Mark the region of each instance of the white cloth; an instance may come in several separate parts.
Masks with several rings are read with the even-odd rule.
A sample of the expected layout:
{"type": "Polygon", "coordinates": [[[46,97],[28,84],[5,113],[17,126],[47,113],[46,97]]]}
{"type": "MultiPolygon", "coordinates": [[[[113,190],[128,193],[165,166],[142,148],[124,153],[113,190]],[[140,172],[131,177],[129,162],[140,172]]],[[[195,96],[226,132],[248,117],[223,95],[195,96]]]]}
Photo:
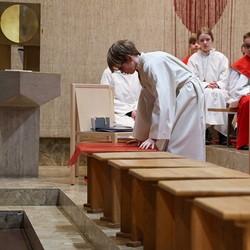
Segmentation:
{"type": "MultiPolygon", "coordinates": [[[[226,108],[226,104],[227,92],[226,88],[228,79],[229,69],[229,63],[227,57],[213,48],[209,53],[205,53],[200,50],[196,53],[195,53],[190,57],[187,65],[191,70],[195,76],[199,79],[201,84],[204,89],[206,105],[207,108],[226,108]],[[215,80],[220,88],[215,89],[206,88],[207,85],[215,80]]],[[[206,123],[207,127],[214,125],[215,129],[226,136],[227,134],[227,121],[228,117],[226,112],[211,112],[206,109],[206,123]]]]}
{"type": "Polygon", "coordinates": [[[167,151],[176,154],[189,158],[205,161],[205,117],[204,94],[201,86],[198,80],[194,78],[190,70],[185,64],[175,57],[165,52],[150,52],[152,53],[141,54],[139,63],[137,67],[140,77],[142,89],[138,104],[138,107],[133,136],[140,141],[144,141],[149,138],[161,140],[169,140],[168,144],[167,151]]]}
{"type": "Polygon", "coordinates": [[[236,69],[232,68],[231,68],[227,86],[228,94],[227,102],[231,108],[237,108],[241,97],[248,95],[250,92],[250,79],[249,79],[244,75],[238,72],[236,69]]]}
{"type": "Polygon", "coordinates": [[[109,68],[104,70],[100,83],[101,84],[105,84],[109,85],[114,86],[114,107],[116,126],[125,126],[134,127],[134,119],[126,115],[126,113],[130,112],[137,109],[137,105],[141,89],[137,71],[133,74],[123,74],[119,71],[112,73],[109,68]]]}

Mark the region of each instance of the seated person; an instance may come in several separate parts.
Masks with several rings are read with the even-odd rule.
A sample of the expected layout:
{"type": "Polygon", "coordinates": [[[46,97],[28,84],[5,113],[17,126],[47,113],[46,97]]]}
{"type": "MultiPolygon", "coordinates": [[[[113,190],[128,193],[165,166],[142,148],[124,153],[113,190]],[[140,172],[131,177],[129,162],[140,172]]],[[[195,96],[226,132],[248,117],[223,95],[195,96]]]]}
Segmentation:
{"type": "Polygon", "coordinates": [[[115,118],[116,126],[121,126],[134,127],[134,123],[136,115],[137,105],[141,89],[141,86],[139,80],[138,73],[136,72],[133,74],[124,74],[119,71],[112,73],[110,69],[106,68],[103,73],[100,84],[105,84],[109,85],[114,86],[114,106],[115,118]]]}
{"type": "Polygon", "coordinates": [[[249,150],[249,105],[250,83],[250,32],[246,33],[243,38],[244,40],[244,47],[246,55],[231,65],[230,74],[227,89],[228,87],[228,92],[229,96],[227,100],[228,106],[234,108],[238,107],[237,116],[237,122],[238,132],[237,143],[236,145],[237,149],[242,149],[249,150]]]}
{"type": "Polygon", "coordinates": [[[241,51],[243,55],[244,57],[246,53],[246,51],[243,43],[241,47],[241,51]]]}
{"type": "MultiPolygon", "coordinates": [[[[197,33],[197,40],[201,47],[199,51],[195,53],[189,58],[187,66],[189,67],[195,76],[199,79],[202,86],[204,90],[206,103],[207,108],[226,108],[226,102],[227,92],[226,88],[228,79],[229,69],[229,63],[227,58],[223,53],[219,52],[212,48],[212,44],[214,40],[213,35],[211,30],[206,27],[202,27],[197,33]]],[[[226,112],[213,112],[206,110],[206,128],[213,126],[216,131],[217,129],[219,136],[219,144],[226,145],[227,143],[227,125],[228,117],[226,112]]],[[[210,144],[209,135],[206,139],[206,144],[210,144]]],[[[208,136],[208,131],[207,129],[206,133],[208,136]]]]}
{"type": "Polygon", "coordinates": [[[199,50],[200,46],[197,42],[196,38],[196,34],[194,34],[189,38],[189,42],[190,54],[187,58],[182,61],[183,63],[187,64],[189,59],[191,56],[193,54],[199,50]]]}

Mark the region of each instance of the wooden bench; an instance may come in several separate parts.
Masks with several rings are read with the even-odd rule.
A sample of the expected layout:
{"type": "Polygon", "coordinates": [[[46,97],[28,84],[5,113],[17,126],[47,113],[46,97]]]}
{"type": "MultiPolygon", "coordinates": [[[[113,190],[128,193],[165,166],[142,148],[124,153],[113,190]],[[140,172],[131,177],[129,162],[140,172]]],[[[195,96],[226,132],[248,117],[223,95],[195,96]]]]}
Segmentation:
{"type": "Polygon", "coordinates": [[[152,149],[145,150],[141,149],[137,146],[133,145],[128,145],[127,143],[123,143],[95,142],[97,143],[92,142],[88,143],[86,142],[79,145],[76,149],[71,159],[77,158],[81,154],[87,155],[87,167],[88,181],[87,198],[87,202],[84,206],[88,212],[93,213],[103,212],[103,164],[91,156],[95,153],[108,152],[144,152],[157,151],[157,149],[152,150],[152,149]]]}
{"type": "Polygon", "coordinates": [[[121,189],[120,214],[121,212],[120,221],[121,225],[120,230],[116,235],[119,237],[131,238],[131,218],[132,196],[132,176],[128,174],[129,169],[142,168],[178,168],[185,167],[190,168],[197,167],[195,168],[202,167],[215,167],[216,165],[191,159],[187,159],[157,159],[149,160],[151,159],[145,160],[146,159],[140,160],[111,160],[107,163],[114,168],[114,173],[121,176],[118,178],[113,178],[114,181],[118,181],[113,185],[117,186],[121,185],[121,189]]]}
{"type": "Polygon", "coordinates": [[[200,179],[217,179],[240,178],[249,178],[249,175],[247,174],[221,167],[205,167],[201,168],[183,168],[147,169],[130,169],[128,174],[132,175],[132,198],[131,221],[131,242],[127,242],[127,246],[136,246],[144,244],[144,250],[153,249],[156,244],[156,234],[155,236],[156,226],[155,222],[156,214],[156,194],[158,181],[165,180],[177,180],[200,179]]]}
{"type": "Polygon", "coordinates": [[[238,108],[208,108],[208,111],[219,112],[226,112],[228,113],[228,117],[227,132],[227,147],[231,146],[230,145],[230,134],[233,132],[232,128],[232,124],[231,126],[233,119],[234,115],[238,113],[237,112],[238,108]]]}
{"type": "MultiPolygon", "coordinates": [[[[171,159],[178,158],[180,159],[184,157],[173,154],[167,152],[159,151],[153,152],[155,151],[145,151],[132,152],[123,152],[101,153],[95,153],[91,156],[102,164],[103,174],[103,211],[104,215],[100,219],[103,221],[109,221],[108,227],[120,227],[120,193],[121,185],[119,171],[113,168],[108,164],[108,160],[127,159],[125,160],[132,159],[171,159]],[[114,173],[115,170],[118,173],[114,173]]],[[[99,183],[92,183],[92,188],[94,188],[93,186],[99,185],[99,183]]],[[[92,170],[96,168],[94,167],[92,170]]]]}
{"type": "MultiPolygon", "coordinates": [[[[156,218],[155,216],[156,229],[155,233],[156,239],[156,244],[153,249],[167,249],[171,250],[178,249],[184,249],[188,250],[193,249],[191,244],[193,236],[199,242],[199,238],[195,236],[197,235],[191,236],[191,222],[195,224],[197,218],[193,216],[194,206],[194,198],[198,197],[231,196],[250,195],[250,179],[219,179],[214,180],[200,180],[168,181],[162,181],[158,182],[158,187],[156,197],[156,218]]],[[[207,249],[201,245],[195,249],[207,249]]]]}
{"type": "Polygon", "coordinates": [[[195,209],[194,213],[195,221],[192,225],[192,246],[192,250],[215,250],[213,249],[220,250],[224,249],[231,250],[246,250],[250,248],[250,196],[232,196],[234,197],[206,198],[199,198],[195,199],[195,209]]]}

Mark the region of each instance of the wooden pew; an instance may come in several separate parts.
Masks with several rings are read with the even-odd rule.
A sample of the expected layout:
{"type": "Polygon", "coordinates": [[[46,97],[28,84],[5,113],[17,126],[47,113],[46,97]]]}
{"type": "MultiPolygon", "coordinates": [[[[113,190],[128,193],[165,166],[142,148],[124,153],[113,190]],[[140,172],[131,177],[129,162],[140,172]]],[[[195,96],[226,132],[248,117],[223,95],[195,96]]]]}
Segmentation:
{"type": "Polygon", "coordinates": [[[121,218],[120,232],[117,233],[117,236],[120,237],[131,238],[131,218],[132,196],[132,176],[128,174],[129,169],[144,168],[180,168],[187,167],[185,168],[212,167],[216,167],[216,165],[191,159],[152,159],[154,160],[148,159],[144,159],[142,160],[109,160],[108,164],[114,168],[113,173],[121,175],[118,178],[114,177],[113,180],[116,181],[113,185],[117,187],[121,184],[121,204],[120,202],[121,213],[120,220],[121,218]]]}
{"type": "MultiPolygon", "coordinates": [[[[156,238],[155,242],[156,244],[153,249],[183,249],[188,250],[193,249],[191,243],[193,237],[199,241],[199,237],[196,236],[197,229],[192,237],[191,234],[191,222],[196,225],[197,216],[193,216],[194,210],[194,198],[198,197],[229,196],[235,196],[250,195],[250,179],[215,179],[213,180],[195,180],[173,181],[162,181],[158,182],[158,187],[156,193],[156,215],[155,219],[156,227],[155,236],[156,238]]],[[[195,249],[203,249],[205,248],[201,245],[195,249]]],[[[143,247],[148,248],[144,245],[148,242],[145,242],[143,247]]]]}
{"type": "MultiPolygon", "coordinates": [[[[101,153],[95,153],[91,156],[102,164],[103,174],[103,210],[104,216],[100,218],[102,221],[106,221],[110,222],[108,227],[120,227],[120,193],[121,185],[119,172],[116,168],[112,168],[108,163],[108,160],[127,159],[125,160],[132,159],[180,159],[184,157],[166,152],[160,151],[153,152],[151,151],[141,151],[137,152],[123,152],[101,153]]],[[[92,189],[94,184],[92,182],[92,189]]],[[[96,183],[97,186],[100,183],[96,183]]]]}
{"type": "Polygon", "coordinates": [[[250,249],[250,196],[232,196],[234,197],[206,198],[198,198],[194,200],[195,208],[194,215],[195,219],[195,223],[192,223],[192,244],[192,249],[196,250],[200,249],[207,250],[236,250],[245,250],[250,249]]]}
{"type": "Polygon", "coordinates": [[[247,174],[221,167],[206,167],[202,168],[192,168],[146,169],[130,169],[128,174],[132,175],[132,196],[131,227],[131,242],[127,242],[127,246],[136,246],[141,245],[143,240],[145,250],[149,249],[153,249],[156,244],[156,238],[154,233],[156,229],[155,221],[156,213],[156,194],[158,181],[165,180],[211,179],[245,178],[249,178],[249,175],[247,174]]]}

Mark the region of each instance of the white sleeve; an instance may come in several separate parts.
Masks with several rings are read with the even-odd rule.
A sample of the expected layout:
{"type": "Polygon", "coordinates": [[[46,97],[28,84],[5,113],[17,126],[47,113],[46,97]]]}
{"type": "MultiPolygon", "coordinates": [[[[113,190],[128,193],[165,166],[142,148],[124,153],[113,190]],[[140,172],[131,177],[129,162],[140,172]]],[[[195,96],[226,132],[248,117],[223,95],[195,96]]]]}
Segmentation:
{"type": "Polygon", "coordinates": [[[106,68],[103,73],[101,79],[100,84],[109,85],[111,85],[112,77],[112,73],[109,68],[106,68]]]}
{"type": "Polygon", "coordinates": [[[229,73],[229,64],[228,60],[226,56],[223,56],[222,61],[221,59],[220,70],[219,68],[220,72],[219,79],[217,82],[218,86],[222,89],[226,89],[229,73]]]}

